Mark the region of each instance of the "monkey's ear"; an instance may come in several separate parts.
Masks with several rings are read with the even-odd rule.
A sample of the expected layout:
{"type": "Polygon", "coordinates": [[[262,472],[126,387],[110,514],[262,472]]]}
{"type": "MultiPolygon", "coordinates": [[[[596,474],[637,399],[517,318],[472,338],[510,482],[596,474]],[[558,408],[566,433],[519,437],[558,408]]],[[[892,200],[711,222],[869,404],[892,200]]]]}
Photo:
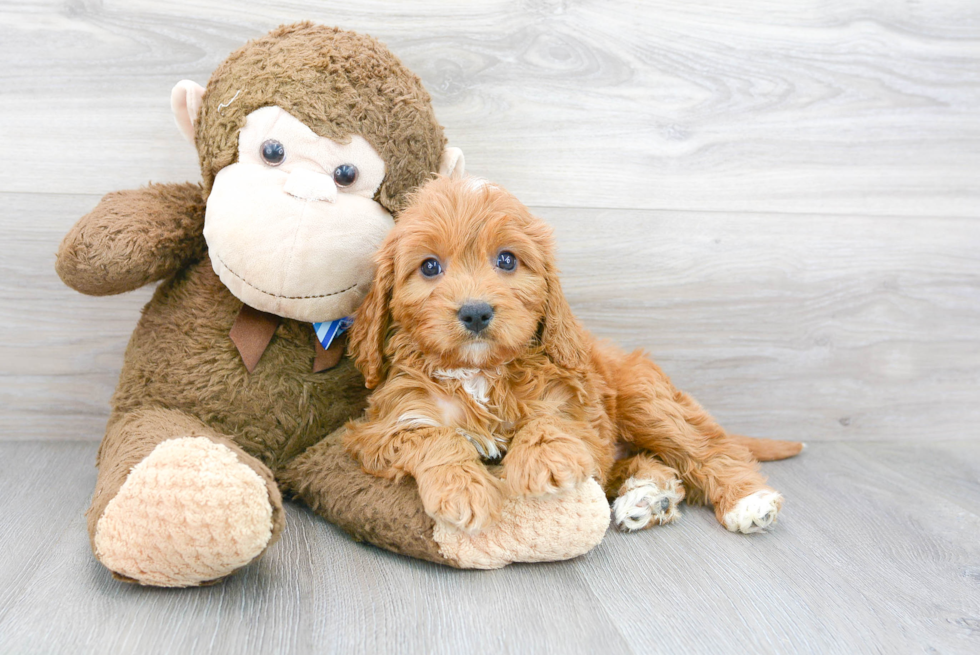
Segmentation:
{"type": "Polygon", "coordinates": [[[443,152],[441,159],[439,171],[440,174],[453,179],[461,179],[465,173],[465,159],[462,150],[455,147],[446,147],[443,152]]]}
{"type": "Polygon", "coordinates": [[[386,337],[391,321],[389,307],[394,285],[394,242],[390,237],[376,256],[378,267],[370,290],[354,316],[354,322],[349,334],[349,344],[355,364],[365,378],[365,383],[368,388],[374,388],[382,381],[386,367],[384,355],[386,337]]]}
{"type": "Polygon", "coordinates": [[[181,80],[173,89],[171,95],[171,108],[178,128],[191,145],[195,145],[195,125],[202,103],[205,88],[191,80],[181,80]]]}

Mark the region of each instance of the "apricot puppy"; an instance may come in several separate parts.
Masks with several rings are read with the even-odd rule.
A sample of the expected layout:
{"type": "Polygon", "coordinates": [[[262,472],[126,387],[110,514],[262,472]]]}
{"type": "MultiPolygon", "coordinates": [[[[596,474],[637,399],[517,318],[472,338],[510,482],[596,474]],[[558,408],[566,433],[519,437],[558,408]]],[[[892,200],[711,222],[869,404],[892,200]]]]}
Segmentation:
{"type": "Polygon", "coordinates": [[[798,454],[801,444],[728,435],[692,398],[674,388],[660,369],[640,352],[629,354],[592,338],[575,319],[561,291],[550,228],[505,190],[479,180],[438,178],[419,189],[375,258],[378,268],[372,289],[357,313],[350,340],[356,363],[374,392],[364,418],[349,425],[345,446],[367,472],[384,477],[414,476],[426,511],[434,518],[468,531],[477,531],[497,518],[505,494],[537,495],[555,493],[595,476],[613,502],[614,521],[623,530],[635,530],[676,520],[678,503],[685,497],[714,505],[718,520],[730,531],[760,532],[775,522],[783,497],[766,485],[755,458],[774,459],[798,454]],[[496,476],[487,465],[502,463],[496,476]]]}

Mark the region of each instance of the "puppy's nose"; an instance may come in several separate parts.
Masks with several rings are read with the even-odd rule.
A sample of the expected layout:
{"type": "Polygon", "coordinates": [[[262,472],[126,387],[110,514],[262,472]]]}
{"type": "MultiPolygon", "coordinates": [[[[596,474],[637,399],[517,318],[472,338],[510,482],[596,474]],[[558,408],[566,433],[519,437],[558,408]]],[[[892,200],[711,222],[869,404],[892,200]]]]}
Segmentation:
{"type": "Polygon", "coordinates": [[[482,331],[489,325],[493,318],[494,312],[493,308],[486,302],[468,302],[459,309],[457,314],[459,319],[466,329],[474,334],[478,334],[482,331]]]}

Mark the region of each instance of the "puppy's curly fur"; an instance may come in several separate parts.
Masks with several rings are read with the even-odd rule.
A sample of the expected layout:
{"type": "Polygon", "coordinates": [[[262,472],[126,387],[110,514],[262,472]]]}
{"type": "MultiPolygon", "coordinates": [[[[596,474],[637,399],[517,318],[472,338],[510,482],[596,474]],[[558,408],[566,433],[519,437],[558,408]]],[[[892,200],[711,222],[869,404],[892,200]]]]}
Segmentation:
{"type": "Polygon", "coordinates": [[[414,476],[427,513],[468,532],[479,530],[497,517],[505,494],[538,495],[559,492],[595,476],[612,500],[617,524],[628,531],[670,521],[678,516],[676,505],[684,497],[712,503],[721,522],[733,531],[754,532],[773,523],[782,498],[766,486],[755,458],[776,459],[797,454],[802,444],[751,439],[727,434],[693,399],[675,388],[657,366],[640,352],[629,354],[591,337],[576,320],[560,288],[551,230],[506,190],[479,180],[438,178],[418,190],[379,252],[374,285],[357,314],[349,339],[355,360],[374,392],[364,419],[349,424],[345,445],[366,471],[384,477],[414,476]],[[483,305],[485,329],[468,328],[461,308],[483,305]],[[487,467],[503,455],[500,471],[487,467]]]}

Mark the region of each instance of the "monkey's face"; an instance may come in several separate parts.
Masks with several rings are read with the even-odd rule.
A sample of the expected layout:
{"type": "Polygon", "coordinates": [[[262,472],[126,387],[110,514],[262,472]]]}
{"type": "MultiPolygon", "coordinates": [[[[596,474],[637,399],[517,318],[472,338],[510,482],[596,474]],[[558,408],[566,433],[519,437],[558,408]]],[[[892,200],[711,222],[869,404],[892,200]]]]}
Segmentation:
{"type": "Polygon", "coordinates": [[[204,233],[215,272],[236,297],[254,308],[284,317],[311,322],[333,320],[350,314],[359,306],[370,286],[374,271],[372,256],[394,224],[391,215],[373,199],[386,174],[384,161],[362,136],[353,136],[346,145],[318,135],[299,120],[275,105],[252,111],[239,135],[238,161],[218,171],[207,203],[204,233]]]}

